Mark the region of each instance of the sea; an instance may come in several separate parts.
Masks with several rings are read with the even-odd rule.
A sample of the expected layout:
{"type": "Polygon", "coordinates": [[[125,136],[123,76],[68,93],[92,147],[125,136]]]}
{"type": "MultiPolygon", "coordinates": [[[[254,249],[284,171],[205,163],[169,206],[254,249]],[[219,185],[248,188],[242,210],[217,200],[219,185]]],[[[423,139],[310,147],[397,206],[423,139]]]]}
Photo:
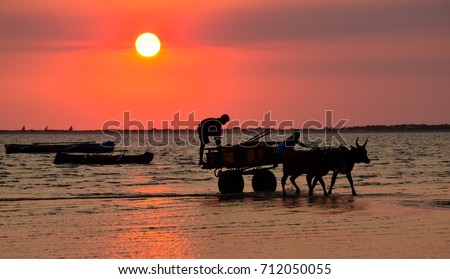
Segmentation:
{"type": "MultiPolygon", "coordinates": [[[[242,194],[223,195],[219,193],[214,170],[203,169],[198,164],[198,136],[192,131],[165,131],[105,133],[100,131],[48,132],[0,132],[0,257],[4,259],[104,258],[109,259],[171,259],[300,258],[450,258],[450,132],[356,132],[326,135],[321,144],[343,143],[348,145],[363,144],[367,138],[368,164],[357,164],[352,172],[357,196],[352,196],[346,176],[339,176],[331,197],[324,197],[320,186],[315,189],[314,197],[309,197],[304,176],[296,180],[302,191],[297,197],[291,184],[287,185],[287,196],[283,196],[280,183],[282,164],[272,170],[278,181],[276,191],[267,193],[254,192],[251,185],[251,175],[244,175],[245,188],[242,194]],[[53,164],[55,154],[6,154],[2,145],[12,143],[104,141],[115,140],[117,151],[138,154],[147,151],[154,153],[154,160],[148,165],[95,165],[53,164]]],[[[224,145],[247,140],[251,135],[235,131],[228,134],[223,141],[224,145]]],[[[289,134],[279,132],[270,134],[270,140],[281,140],[289,134]]],[[[324,178],[328,188],[330,181],[330,175],[324,178]]],[[[321,133],[313,137],[320,140],[321,133]]]]}

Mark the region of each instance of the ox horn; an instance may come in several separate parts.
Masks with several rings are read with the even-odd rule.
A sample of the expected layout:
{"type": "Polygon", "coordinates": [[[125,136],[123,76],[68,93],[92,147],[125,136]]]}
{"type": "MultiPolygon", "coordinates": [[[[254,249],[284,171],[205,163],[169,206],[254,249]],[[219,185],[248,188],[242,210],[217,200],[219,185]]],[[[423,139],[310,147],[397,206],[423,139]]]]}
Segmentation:
{"type": "Polygon", "coordinates": [[[368,141],[368,137],[363,145],[364,149],[368,141]]]}
{"type": "Polygon", "coordinates": [[[357,137],[356,142],[356,146],[359,147],[360,147],[359,143],[358,142],[359,137],[357,137]]]}

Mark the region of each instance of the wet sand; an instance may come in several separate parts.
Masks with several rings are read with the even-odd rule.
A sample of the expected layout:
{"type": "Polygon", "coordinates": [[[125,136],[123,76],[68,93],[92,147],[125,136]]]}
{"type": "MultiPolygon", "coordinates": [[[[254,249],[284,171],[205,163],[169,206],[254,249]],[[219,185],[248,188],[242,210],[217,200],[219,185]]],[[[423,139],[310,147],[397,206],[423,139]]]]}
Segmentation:
{"type": "Polygon", "coordinates": [[[247,193],[231,196],[218,195],[213,192],[189,194],[186,188],[178,194],[180,185],[164,186],[166,191],[174,194],[160,194],[140,192],[136,195],[116,196],[101,195],[84,198],[22,200],[0,202],[0,249],[2,258],[217,258],[366,258],[374,259],[407,258],[450,258],[450,200],[449,185],[403,185],[384,187],[367,186],[356,188],[360,196],[352,197],[349,188],[337,188],[333,197],[323,198],[318,188],[314,198],[307,197],[305,191],[298,197],[294,196],[293,189],[288,189],[289,197],[283,197],[280,191],[273,193],[247,193]]]}

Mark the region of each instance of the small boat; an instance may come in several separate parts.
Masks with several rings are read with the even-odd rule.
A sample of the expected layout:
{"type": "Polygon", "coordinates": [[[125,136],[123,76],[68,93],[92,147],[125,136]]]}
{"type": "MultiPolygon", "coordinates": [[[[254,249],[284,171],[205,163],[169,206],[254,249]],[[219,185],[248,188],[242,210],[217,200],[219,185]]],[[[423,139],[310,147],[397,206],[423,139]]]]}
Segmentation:
{"type": "Polygon", "coordinates": [[[115,143],[112,141],[106,141],[102,143],[88,142],[74,142],[52,143],[44,143],[22,144],[5,144],[6,154],[17,153],[55,153],[62,152],[85,153],[101,153],[112,152],[115,147],[115,143]]]}
{"type": "Polygon", "coordinates": [[[57,153],[55,157],[54,164],[70,163],[75,164],[97,164],[104,165],[127,164],[148,164],[152,161],[154,154],[146,151],[145,153],[138,155],[126,155],[125,153],[121,154],[114,155],[108,154],[77,154],[63,153],[57,153]]]}

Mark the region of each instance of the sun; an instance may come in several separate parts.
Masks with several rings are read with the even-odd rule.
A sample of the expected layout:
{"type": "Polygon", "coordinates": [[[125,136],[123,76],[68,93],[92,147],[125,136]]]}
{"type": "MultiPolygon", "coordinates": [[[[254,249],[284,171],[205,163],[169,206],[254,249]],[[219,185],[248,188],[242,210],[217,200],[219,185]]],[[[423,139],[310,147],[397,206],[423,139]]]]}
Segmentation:
{"type": "Polygon", "coordinates": [[[151,33],[142,33],[136,40],[135,45],[137,52],[141,55],[145,57],[150,57],[155,55],[159,52],[161,47],[161,43],[159,39],[155,34],[151,33]]]}

